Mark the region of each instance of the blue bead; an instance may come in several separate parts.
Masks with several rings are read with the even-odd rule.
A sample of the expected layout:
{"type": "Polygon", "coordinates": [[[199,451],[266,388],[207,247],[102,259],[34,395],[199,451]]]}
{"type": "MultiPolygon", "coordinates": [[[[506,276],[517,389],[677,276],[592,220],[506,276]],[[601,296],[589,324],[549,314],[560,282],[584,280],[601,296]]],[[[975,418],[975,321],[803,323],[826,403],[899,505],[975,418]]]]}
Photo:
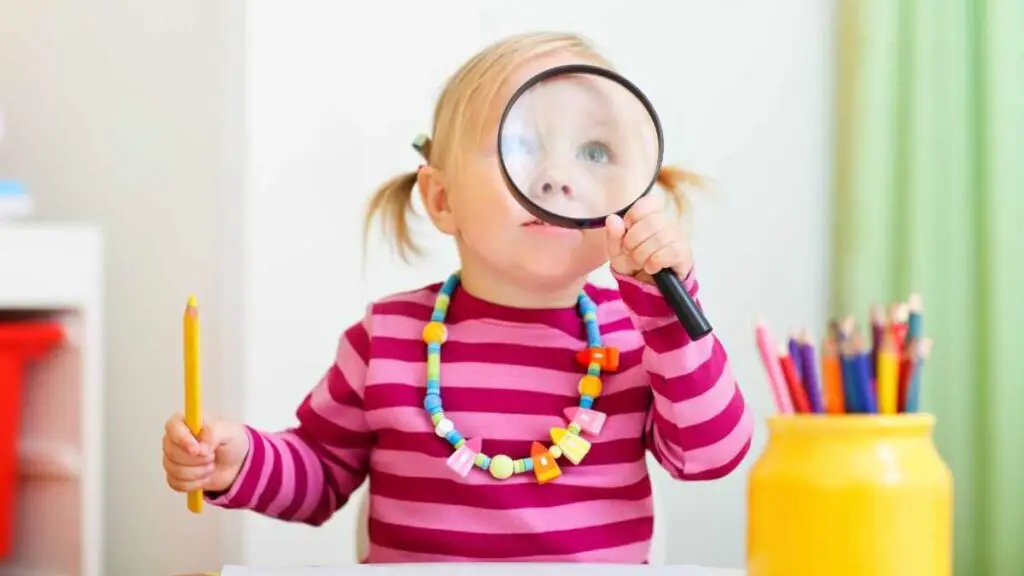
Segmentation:
{"type": "Polygon", "coordinates": [[[601,348],[601,335],[599,329],[596,325],[592,325],[588,323],[586,328],[588,347],[593,348],[601,348]]]}
{"type": "Polygon", "coordinates": [[[587,396],[581,396],[579,404],[580,407],[586,409],[591,409],[593,406],[594,398],[587,396]]]}
{"type": "Polygon", "coordinates": [[[479,468],[483,470],[488,470],[491,461],[491,457],[484,456],[479,464],[479,468]]]}
{"type": "Polygon", "coordinates": [[[453,446],[463,439],[463,437],[457,430],[453,430],[445,437],[453,446]]]}
{"type": "Polygon", "coordinates": [[[436,342],[432,342],[427,344],[427,349],[428,353],[433,354],[439,354],[441,350],[441,344],[436,342]]]}
{"type": "Polygon", "coordinates": [[[441,293],[451,296],[457,286],[459,282],[459,278],[458,274],[453,274],[445,281],[440,290],[441,293]]]}
{"type": "Polygon", "coordinates": [[[533,458],[526,458],[525,460],[524,458],[525,471],[528,472],[533,470],[534,468],[533,458]]]}
{"type": "MultiPolygon", "coordinates": [[[[599,376],[601,371],[600,366],[590,365],[587,369],[587,374],[594,376],[599,376]]],[[[428,390],[429,388],[429,381],[428,383],[428,390]]]]}
{"type": "Polygon", "coordinates": [[[579,299],[578,304],[579,311],[583,314],[589,312],[596,312],[597,308],[596,304],[589,297],[584,294],[581,294],[579,299]]]}
{"type": "Polygon", "coordinates": [[[425,396],[424,401],[424,409],[431,414],[437,413],[442,411],[442,404],[441,395],[430,393],[425,396]]]}
{"type": "Polygon", "coordinates": [[[443,322],[445,318],[445,312],[438,310],[433,310],[431,317],[431,321],[438,322],[443,322]]]}

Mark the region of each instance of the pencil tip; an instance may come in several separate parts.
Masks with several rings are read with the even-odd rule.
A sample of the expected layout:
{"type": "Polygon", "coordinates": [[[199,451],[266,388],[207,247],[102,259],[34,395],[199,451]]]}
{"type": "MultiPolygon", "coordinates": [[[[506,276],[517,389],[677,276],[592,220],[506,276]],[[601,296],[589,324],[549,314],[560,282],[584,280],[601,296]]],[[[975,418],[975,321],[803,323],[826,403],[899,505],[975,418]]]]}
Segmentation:
{"type": "Polygon", "coordinates": [[[198,307],[196,298],[194,295],[190,295],[187,302],[187,308],[196,308],[198,307]]]}
{"type": "Polygon", "coordinates": [[[921,295],[917,293],[909,295],[908,302],[908,306],[910,311],[917,312],[921,311],[923,305],[923,301],[921,295]]]}

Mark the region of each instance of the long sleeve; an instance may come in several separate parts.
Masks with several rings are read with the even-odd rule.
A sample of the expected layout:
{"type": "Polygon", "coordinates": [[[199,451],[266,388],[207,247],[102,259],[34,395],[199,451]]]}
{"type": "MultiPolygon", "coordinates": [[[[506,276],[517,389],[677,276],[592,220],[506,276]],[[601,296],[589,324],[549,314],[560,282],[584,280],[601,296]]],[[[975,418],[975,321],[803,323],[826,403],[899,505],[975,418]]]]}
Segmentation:
{"type": "MultiPolygon", "coordinates": [[[[649,376],[654,400],[647,419],[646,444],[657,460],[674,478],[682,480],[707,480],[721,478],[736,468],[749,450],[753,431],[753,417],[733,376],[727,354],[719,339],[712,333],[697,341],[692,341],[656,287],[628,277],[616,275],[621,296],[644,340],[643,364],[649,376]]],[[[698,286],[692,271],[684,282],[684,287],[696,301],[698,286]]]]}
{"type": "Polygon", "coordinates": [[[337,511],[366,477],[370,450],[375,438],[366,421],[363,406],[363,392],[370,353],[369,316],[364,321],[349,328],[340,339],[334,362],[316,386],[304,399],[297,411],[298,426],[279,432],[263,432],[247,426],[251,448],[238,477],[226,493],[210,495],[209,502],[220,507],[249,509],[277,519],[320,525],[337,511]]]}

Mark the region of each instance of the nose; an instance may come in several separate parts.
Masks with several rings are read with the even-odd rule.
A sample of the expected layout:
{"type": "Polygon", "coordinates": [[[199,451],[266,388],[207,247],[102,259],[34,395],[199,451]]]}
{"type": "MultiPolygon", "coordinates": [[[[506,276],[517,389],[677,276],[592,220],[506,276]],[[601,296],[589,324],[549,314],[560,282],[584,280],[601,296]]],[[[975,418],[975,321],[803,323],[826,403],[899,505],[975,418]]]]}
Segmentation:
{"type": "Polygon", "coordinates": [[[546,177],[542,177],[534,187],[535,196],[542,198],[549,198],[553,196],[560,195],[568,197],[573,195],[573,189],[568,183],[556,178],[546,177]]]}

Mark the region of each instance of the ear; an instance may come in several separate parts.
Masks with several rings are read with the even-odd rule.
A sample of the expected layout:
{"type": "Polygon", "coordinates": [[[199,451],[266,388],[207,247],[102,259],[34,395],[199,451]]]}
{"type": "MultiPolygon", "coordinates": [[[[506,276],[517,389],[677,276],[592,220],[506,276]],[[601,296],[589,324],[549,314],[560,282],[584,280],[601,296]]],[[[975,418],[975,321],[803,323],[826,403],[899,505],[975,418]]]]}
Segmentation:
{"type": "Polygon", "coordinates": [[[429,217],[437,229],[447,235],[454,235],[456,231],[455,220],[448,199],[447,191],[445,187],[443,174],[437,168],[427,165],[419,169],[417,175],[417,187],[420,193],[421,200],[429,217]]]}

